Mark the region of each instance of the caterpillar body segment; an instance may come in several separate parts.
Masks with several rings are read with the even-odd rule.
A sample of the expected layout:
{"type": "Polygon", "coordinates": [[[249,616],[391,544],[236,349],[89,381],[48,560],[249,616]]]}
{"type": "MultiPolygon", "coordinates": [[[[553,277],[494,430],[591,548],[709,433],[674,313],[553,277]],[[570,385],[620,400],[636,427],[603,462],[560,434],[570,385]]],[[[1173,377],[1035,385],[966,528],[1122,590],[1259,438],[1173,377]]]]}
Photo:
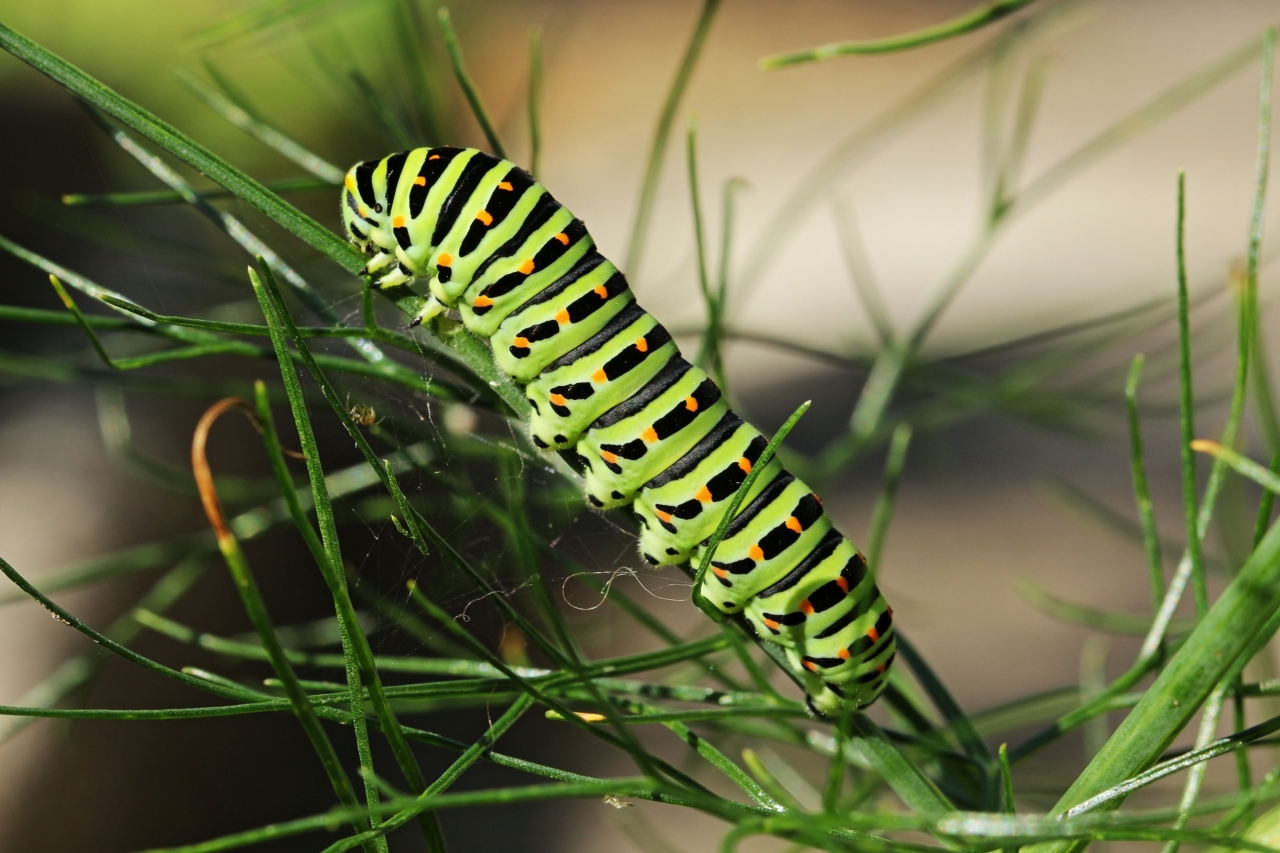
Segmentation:
{"type": "MultiPolygon", "coordinates": [[[[651,564],[701,563],[706,545],[748,474],[758,465],[768,441],[731,411],[719,388],[703,371],[684,360],[666,329],[638,305],[621,272],[599,253],[585,225],[521,168],[474,148],[419,148],[355,165],[345,176],[341,208],[344,226],[353,243],[370,258],[365,270],[382,289],[424,281],[431,294],[413,325],[453,308],[470,331],[490,340],[498,367],[522,385],[532,407],[531,438],[539,448],[574,452],[583,464],[588,502],[604,509],[631,505],[641,528],[640,551],[651,564]]],[[[820,715],[867,705],[882,691],[895,650],[892,613],[856,547],[833,529],[818,497],[774,458],[755,479],[703,576],[700,593],[723,613],[740,614],[762,639],[778,644],[806,689],[810,705],[820,715]]]]}
{"type": "Polygon", "coordinates": [[[496,362],[501,369],[519,381],[527,383],[564,355],[566,349],[571,351],[587,343],[634,304],[634,298],[621,275],[608,264],[601,264],[553,294],[550,288],[538,294],[540,301],[531,300],[506,317],[491,336],[496,362]]]}
{"type": "Polygon", "coordinates": [[[672,359],[680,355],[668,332],[633,301],[600,332],[547,366],[541,374],[526,385],[525,391],[535,411],[529,422],[532,438],[539,447],[561,450],[572,449],[590,424],[617,402],[633,395],[652,379],[672,359]]]}
{"type": "Polygon", "coordinates": [[[577,454],[584,461],[588,501],[599,507],[619,507],[631,502],[654,470],[666,470],[683,457],[708,435],[730,410],[718,387],[700,370],[695,369],[682,358],[674,358],[641,390],[594,421],[575,447],[577,454]]]}

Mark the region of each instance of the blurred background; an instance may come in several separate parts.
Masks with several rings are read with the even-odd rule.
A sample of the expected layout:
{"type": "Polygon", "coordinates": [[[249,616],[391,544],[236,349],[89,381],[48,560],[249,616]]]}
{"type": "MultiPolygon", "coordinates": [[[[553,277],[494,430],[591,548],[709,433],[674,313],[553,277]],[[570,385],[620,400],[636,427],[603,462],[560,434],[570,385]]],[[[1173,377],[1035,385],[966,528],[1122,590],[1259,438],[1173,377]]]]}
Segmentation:
{"type": "MultiPolygon", "coordinates": [[[[920,50],[763,71],[760,57],[837,40],[873,39],[930,25],[971,8],[970,0],[723,2],[675,121],[646,252],[628,273],[642,303],[674,330],[696,331],[702,321],[682,134],[694,115],[712,258],[720,258],[722,186],[741,177],[730,252],[728,379],[735,397],[756,425],[772,430],[805,398],[815,403],[793,435],[797,451],[817,454],[843,431],[880,341],[864,290],[873,282],[887,324],[906,335],[950,281],[963,285],[924,343],[924,357],[961,377],[994,376],[1028,363],[1041,405],[958,401],[918,423],[880,573],[900,625],[971,713],[1081,680],[1082,659],[1119,671],[1131,660],[1141,636],[1107,636],[1052,618],[1017,592],[1023,578],[1070,602],[1147,615],[1151,594],[1141,545],[1116,527],[1135,518],[1121,392],[1130,356],[1149,353],[1143,400],[1148,464],[1161,529],[1176,541],[1181,517],[1169,312],[1175,289],[1176,174],[1187,170],[1187,256],[1196,328],[1199,435],[1215,435],[1223,420],[1234,339],[1230,288],[1245,252],[1254,181],[1259,63],[1222,63],[1280,17],[1280,4],[1263,0],[1042,2],[998,26],[920,50]],[[987,239],[991,121],[1026,146],[1012,180],[1027,192],[987,239]]],[[[264,181],[297,177],[298,168],[206,108],[179,73],[238,92],[275,126],[340,167],[403,147],[351,92],[349,70],[357,68],[376,92],[403,93],[412,74],[393,47],[398,4],[374,0],[331,2],[0,0],[0,21],[60,54],[264,181]],[[266,8],[254,26],[226,28],[266,8]]],[[[0,739],[0,850],[125,850],[187,842],[326,807],[330,794],[292,720],[283,715],[183,722],[38,723],[0,739]]],[[[541,180],[588,224],[603,252],[622,265],[657,116],[699,14],[700,3],[639,0],[556,3],[474,0],[451,6],[470,70],[512,158],[528,165],[526,30],[541,27],[545,62],[541,180]]],[[[134,445],[149,458],[183,468],[194,421],[217,394],[96,393],[92,383],[49,371],[47,359],[85,349],[77,329],[3,322],[0,337],[0,554],[34,581],[92,556],[206,527],[196,499],[161,488],[103,437],[102,420],[127,409],[134,445]]],[[[0,234],[161,312],[231,317],[246,305],[245,254],[189,207],[64,207],[61,195],[160,188],[59,87],[15,59],[0,57],[0,234]]],[[[445,815],[454,849],[593,850],[638,842],[643,850],[707,850],[717,839],[713,820],[683,812],[589,802],[445,815]]],[[[0,613],[0,703],[15,704],[85,643],[34,605],[17,601],[0,613]]],[[[323,617],[326,595],[289,533],[268,536],[251,552],[275,616],[284,623],[323,617]]],[[[242,203],[225,204],[315,283],[339,318],[359,317],[356,285],[242,203]]],[[[884,460],[880,450],[836,471],[825,491],[829,510],[855,542],[865,538],[884,460]]],[[[80,701],[91,707],[163,707],[192,701],[182,689],[112,661],[80,701]]],[[[176,620],[224,635],[249,627],[218,564],[171,613],[176,620]]],[[[569,733],[530,723],[503,741],[509,753],[571,759],[596,773],[620,768],[569,733]]],[[[628,542],[595,517],[565,515],[559,535],[603,570],[638,565],[628,542]]],[[[637,647],[603,608],[589,588],[566,585],[567,608],[593,649],[615,653],[637,647]]],[[[619,579],[628,593],[690,632],[701,618],[674,574],[619,579]]],[[[58,599],[94,625],[109,625],[147,585],[132,575],[58,599]]],[[[1079,736],[1019,770],[1046,808],[1087,757],[1079,736]]],[[[443,106],[449,143],[484,143],[438,52],[421,58],[443,106]]],[[[0,254],[0,303],[53,309],[59,305],[42,272],[0,254]]],[[[216,469],[243,476],[262,474],[252,431],[228,422],[213,456],[216,469]]],[[[1225,522],[1208,543],[1218,565],[1231,566],[1252,492],[1236,483],[1223,496],[1225,522]]],[[[406,571],[372,529],[347,555],[373,576],[399,580],[406,571]]],[[[270,375],[274,366],[223,358],[200,365],[207,382],[270,375]]],[[[200,666],[220,659],[147,633],[138,650],[200,666]]],[[[405,395],[368,402],[436,428],[434,407],[405,395]]],[[[312,193],[289,198],[336,229],[336,194],[312,193]]],[[[439,730],[474,738],[485,719],[459,711],[441,715],[439,730]]],[[[1270,227],[1260,277],[1264,305],[1276,286],[1270,227]]],[[[1246,447],[1263,460],[1272,448],[1249,419],[1246,447]]],[[[466,606],[465,584],[453,579],[451,606],[466,606]]],[[[356,457],[337,441],[333,464],[356,457]]],[[[428,773],[447,759],[425,753],[428,773]]],[[[1276,318],[1263,313],[1264,341],[1276,318]]]]}

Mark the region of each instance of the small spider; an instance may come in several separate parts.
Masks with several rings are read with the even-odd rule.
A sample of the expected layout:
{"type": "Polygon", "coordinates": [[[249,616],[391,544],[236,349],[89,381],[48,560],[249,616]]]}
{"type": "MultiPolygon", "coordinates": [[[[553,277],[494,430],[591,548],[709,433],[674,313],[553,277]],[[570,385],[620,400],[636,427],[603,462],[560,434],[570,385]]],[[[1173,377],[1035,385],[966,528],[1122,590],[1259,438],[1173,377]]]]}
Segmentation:
{"type": "Polygon", "coordinates": [[[361,426],[368,427],[375,426],[381,421],[373,407],[362,403],[358,403],[354,405],[350,405],[350,399],[348,394],[347,404],[348,406],[348,415],[355,423],[361,426]]]}

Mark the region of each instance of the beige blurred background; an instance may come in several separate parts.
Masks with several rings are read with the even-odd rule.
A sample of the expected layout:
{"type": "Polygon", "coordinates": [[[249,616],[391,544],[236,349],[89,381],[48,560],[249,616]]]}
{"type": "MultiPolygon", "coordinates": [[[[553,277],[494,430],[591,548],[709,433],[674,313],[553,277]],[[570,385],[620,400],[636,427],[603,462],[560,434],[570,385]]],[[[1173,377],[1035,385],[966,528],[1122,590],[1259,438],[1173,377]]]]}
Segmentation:
{"type": "MultiPolygon", "coordinates": [[[[781,234],[770,226],[779,207],[823,160],[962,57],[996,37],[992,30],[901,55],[849,58],[767,73],[756,66],[762,55],[839,40],[880,37],[936,23],[974,5],[951,1],[726,0],[716,19],[669,145],[648,251],[633,283],[645,305],[674,328],[699,322],[683,142],[684,122],[697,115],[702,183],[712,245],[719,245],[719,187],[732,176],[745,178],[733,244],[732,324],[849,356],[874,352],[874,332],[850,281],[828,199],[852,207],[894,325],[903,330],[918,318],[980,226],[984,78],[964,79],[945,100],[828,177],[824,196],[781,234]]],[[[1086,439],[988,417],[920,437],[913,448],[884,562],[883,583],[902,626],[970,711],[1077,681],[1087,630],[1054,623],[1016,595],[1014,580],[1027,576],[1069,600],[1136,613],[1149,611],[1149,591],[1143,553],[1055,500],[1046,484],[1061,476],[1132,517],[1126,441],[1117,421],[1086,439]]],[[[1173,296],[1175,181],[1179,167],[1188,173],[1188,263],[1193,294],[1210,302],[1245,249],[1253,181],[1259,66],[1254,61],[1211,91],[1096,162],[1010,223],[927,342],[930,356],[956,355],[1173,296]]],[[[526,158],[524,29],[538,23],[545,37],[544,182],[587,223],[603,251],[621,263],[657,112],[698,12],[698,3],[639,0],[561,3],[477,2],[454,7],[470,68],[515,158],[526,158]]],[[[1015,88],[1029,62],[1044,59],[1048,77],[1023,169],[1029,180],[1192,73],[1236,49],[1280,18],[1280,2],[1101,0],[1069,4],[1017,48],[1015,88]]],[[[198,516],[127,484],[103,457],[88,390],[74,387],[54,393],[16,382],[0,389],[0,553],[31,577],[131,541],[136,530],[198,524],[198,516]]],[[[237,2],[0,0],[0,20],[70,59],[258,176],[294,175],[282,161],[208,112],[174,82],[171,67],[198,68],[189,36],[245,7],[237,2]]],[[[13,199],[87,188],[152,188],[147,176],[112,152],[57,88],[8,56],[0,57],[0,143],[9,155],[1,168],[13,199]],[[63,159],[39,164],[41,149],[63,159]]],[[[337,122],[323,90],[309,88],[289,27],[214,54],[280,126],[338,163],[382,155],[337,122]]],[[[764,346],[730,347],[730,380],[748,410],[773,426],[802,399],[814,398],[810,442],[829,437],[848,414],[860,380],[847,371],[764,346]]],[[[714,822],[648,806],[617,811],[591,802],[559,810],[528,849],[613,850],[653,820],[684,850],[712,849],[714,822]]],[[[76,747],[65,730],[42,723],[0,746],[0,837],[29,838],[34,795],[57,803],[57,770],[76,747]]],[[[34,607],[7,605],[0,618],[0,703],[14,702],[75,647],[74,637],[34,607]]],[[[1163,530],[1177,533],[1179,498],[1174,422],[1148,419],[1149,463],[1163,530]]],[[[879,477],[876,458],[851,470],[827,505],[854,539],[864,537],[879,477]]],[[[366,3],[325,4],[332,37],[370,25],[366,3]]],[[[135,269],[102,275],[141,275],[156,299],[198,300],[198,286],[185,281],[178,296],[163,272],[135,269]]],[[[118,606],[111,593],[68,596],[67,605],[100,621],[118,606]]],[[[0,293],[27,300],[40,277],[8,264],[0,293]]],[[[1110,648],[1113,673],[1131,659],[1137,643],[1116,638],[1110,648]]],[[[1219,358],[1197,374],[1206,388],[1221,390],[1226,374],[1219,358]]],[[[1217,429],[1221,406],[1204,409],[1202,435],[1217,429]]],[[[1275,270],[1263,265],[1262,298],[1274,293],[1275,270]]],[[[1082,761],[1078,744],[1059,757],[1070,767],[1082,761]]],[[[677,616],[686,605],[652,601],[655,608],[677,616]]],[[[10,208],[0,222],[17,229],[21,210],[10,208]]],[[[177,459],[182,442],[159,438],[177,459]]],[[[112,821],[90,809],[79,819],[112,821]]],[[[1121,361],[1141,345],[1118,348],[1121,361]]]]}

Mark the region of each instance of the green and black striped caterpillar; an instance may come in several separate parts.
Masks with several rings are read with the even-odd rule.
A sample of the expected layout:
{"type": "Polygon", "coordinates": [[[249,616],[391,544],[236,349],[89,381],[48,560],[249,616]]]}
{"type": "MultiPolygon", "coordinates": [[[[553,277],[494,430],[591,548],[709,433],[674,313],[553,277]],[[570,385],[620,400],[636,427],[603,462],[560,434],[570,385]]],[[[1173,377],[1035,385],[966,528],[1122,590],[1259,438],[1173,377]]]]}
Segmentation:
{"type": "MultiPolygon", "coordinates": [[[[346,174],[341,213],[353,243],[371,259],[365,269],[384,289],[426,278],[431,295],[413,325],[453,308],[470,331],[490,340],[498,367],[523,386],[532,407],[531,440],[540,448],[575,452],[583,465],[589,502],[600,509],[632,504],[641,529],[640,552],[650,564],[699,563],[702,547],[718,528],[728,505],[767,445],[766,438],[732,412],[712,379],[682,358],[668,331],[638,305],[621,272],[597,251],[585,225],[521,168],[473,148],[418,148],[356,165],[346,174]]],[[[883,688],[896,649],[891,612],[855,546],[833,529],[818,497],[775,459],[756,477],[701,583],[702,596],[726,614],[741,614],[760,636],[779,645],[805,685],[812,708],[822,714],[871,703],[883,688]]]]}

